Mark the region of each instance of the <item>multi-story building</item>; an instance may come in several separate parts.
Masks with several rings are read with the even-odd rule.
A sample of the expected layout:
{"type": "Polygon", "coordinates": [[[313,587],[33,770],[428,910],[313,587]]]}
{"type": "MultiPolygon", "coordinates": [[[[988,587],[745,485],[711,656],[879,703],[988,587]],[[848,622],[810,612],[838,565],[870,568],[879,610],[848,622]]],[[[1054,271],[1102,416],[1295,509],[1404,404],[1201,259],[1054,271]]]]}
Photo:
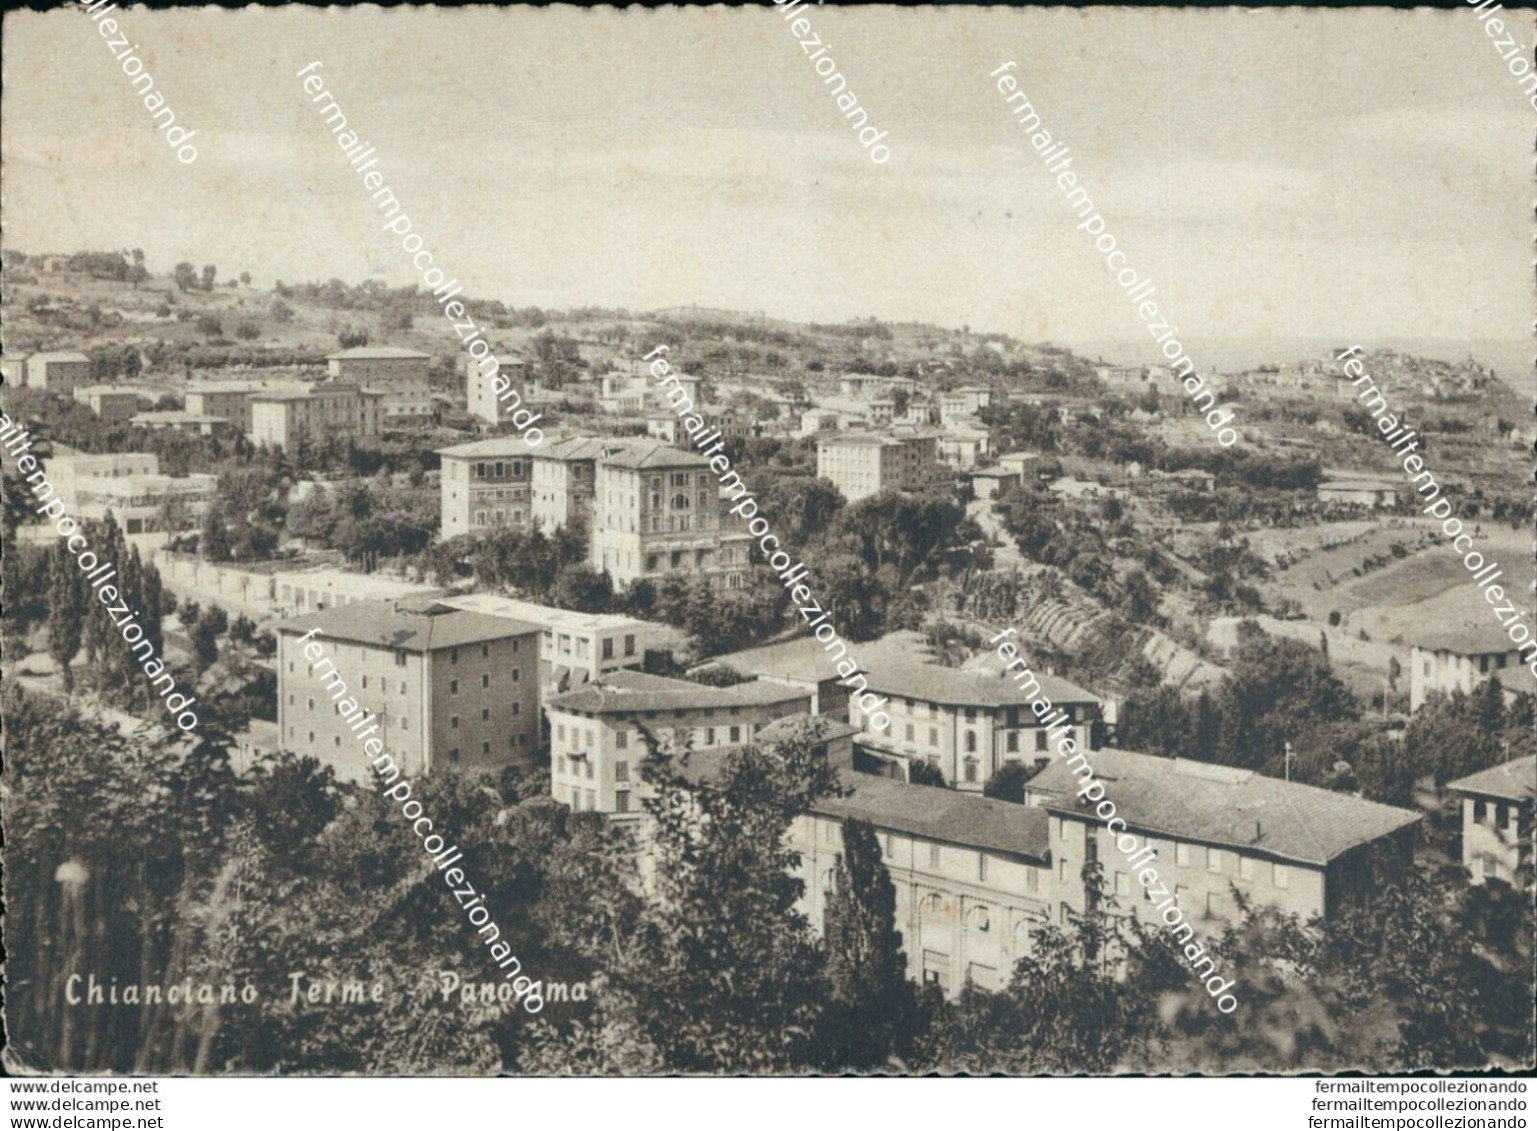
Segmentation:
{"type": "Polygon", "coordinates": [[[597,459],[589,560],[594,569],[607,570],[617,586],[671,574],[697,574],[708,578],[713,586],[740,588],[748,574],[748,533],[730,531],[725,520],[718,481],[710,473],[707,459],[653,439],[618,446],[597,459]]]}
{"type": "Polygon", "coordinates": [[[328,437],[349,437],[355,440],[377,437],[381,429],[381,405],[386,393],[349,384],[325,382],[303,389],[264,391],[250,396],[251,440],[253,444],[288,449],[302,434],[317,445],[328,437]]]}
{"type": "Polygon", "coordinates": [[[889,489],[908,490],[920,488],[934,481],[938,474],[936,437],[924,434],[898,435],[851,432],[818,435],[818,476],[830,480],[851,503],[889,489]]]}
{"type": "Polygon", "coordinates": [[[882,857],[896,892],[896,925],[901,934],[910,977],[954,996],[968,980],[980,989],[997,990],[1006,985],[1017,961],[1033,952],[1033,933],[1053,918],[1053,883],[1046,811],[972,794],[921,786],[865,774],[843,774],[850,795],[818,799],[810,812],[794,818],[786,843],[800,855],[799,875],[806,887],[801,902],[813,925],[821,927],[839,856],[843,852],[842,821],[860,819],[875,826],[882,857]]]}
{"type": "Polygon", "coordinates": [[[365,712],[377,726],[376,736],[404,775],[414,776],[440,769],[492,770],[531,763],[539,742],[538,626],[464,611],[430,599],[357,603],[278,623],[279,721],[282,746],[332,766],[343,781],[366,779],[369,767],[354,727],[365,712]],[[320,633],[305,641],[312,628],[320,633]]]}
{"type": "Polygon", "coordinates": [[[964,791],[980,791],[991,776],[1008,763],[1019,762],[1028,766],[1050,758],[1055,742],[1029,705],[1039,697],[1066,712],[1065,721],[1076,744],[1088,750],[1100,702],[1094,695],[1058,677],[1038,673],[1022,688],[1012,671],[956,670],[933,665],[871,662],[866,674],[870,692],[889,699],[887,727],[877,731],[851,701],[848,720],[863,727],[858,743],[873,754],[892,762],[905,772],[920,759],[939,769],[947,782],[964,791]]]}
{"type": "Polygon", "coordinates": [[[669,655],[685,643],[684,634],[669,626],[618,615],[577,612],[491,594],[478,593],[441,598],[443,602],[464,610],[491,616],[500,616],[539,626],[542,630],[539,663],[541,689],[546,695],[563,692],[625,669],[640,669],[649,656],[669,655]]]}
{"type": "Polygon", "coordinates": [[[70,397],[76,387],[88,384],[90,380],[90,359],[82,353],[70,351],[37,352],[27,358],[27,383],[29,387],[70,397]]]}
{"type": "Polygon", "coordinates": [[[967,470],[986,463],[991,452],[991,437],[986,429],[958,424],[947,429],[937,437],[937,451],[939,459],[947,466],[958,469],[967,470]]]}
{"type": "Polygon", "coordinates": [[[390,429],[402,430],[429,427],[435,418],[436,404],[431,394],[424,392],[391,392],[386,389],[381,408],[381,426],[390,429]]]}
{"type": "MultiPolygon", "coordinates": [[[[695,437],[685,428],[683,419],[674,413],[653,413],[646,418],[647,435],[686,450],[693,450],[695,437]]],[[[749,438],[757,433],[755,423],[733,413],[711,413],[707,421],[708,431],[720,439],[729,441],[749,438]]]]}
{"type": "Polygon", "coordinates": [[[532,453],[533,464],[530,484],[532,520],[549,532],[572,523],[589,525],[595,488],[597,460],[618,442],[609,439],[586,437],[573,437],[543,444],[532,453]]]}
{"type": "Polygon", "coordinates": [[[355,384],[367,388],[399,393],[427,393],[430,355],[403,348],[366,346],[349,349],[327,356],[329,373],[334,382],[355,384]]]}
{"type": "Polygon", "coordinates": [[[73,503],[82,489],[104,481],[159,475],[158,457],[154,453],[118,452],[95,454],[80,452],[59,445],[54,454],[47,462],[48,477],[58,495],[68,503],[73,503]]]}
{"type": "MultiPolygon", "coordinates": [[[[1250,903],[1296,913],[1304,920],[1333,914],[1341,905],[1357,901],[1409,867],[1419,813],[1227,766],[1158,757],[1116,749],[1100,749],[1087,758],[1127,830],[1157,854],[1153,866],[1195,930],[1214,934],[1239,917],[1234,889],[1250,903]]],[[[1067,760],[1056,758],[1026,785],[1027,802],[1049,812],[1054,901],[1059,922],[1087,905],[1082,870],[1087,860],[1103,864],[1104,895],[1116,901],[1115,911],[1155,923],[1154,904],[1138,882],[1136,869],[1117,848],[1117,836],[1078,794],[1083,780],[1067,760]]]]}
{"type": "Polygon", "coordinates": [[[1508,667],[1520,667],[1520,653],[1503,630],[1493,623],[1474,627],[1423,630],[1411,639],[1410,671],[1410,711],[1417,711],[1430,695],[1438,692],[1448,694],[1457,690],[1468,693],[1492,674],[1508,667]]]}
{"type": "Polygon", "coordinates": [[[464,364],[466,385],[467,411],[488,426],[497,426],[509,422],[513,414],[533,390],[530,383],[528,362],[521,359],[501,360],[498,373],[512,383],[511,387],[518,395],[518,401],[513,401],[510,393],[506,402],[498,398],[494,376],[487,374],[474,358],[467,357],[464,364]]]}
{"type": "Polygon", "coordinates": [[[75,517],[100,521],[110,512],[127,535],[174,532],[195,527],[207,510],[217,491],[217,476],[196,473],[183,477],[153,474],[91,480],[77,486],[70,511],[75,517]]]}
{"type": "Polygon", "coordinates": [[[498,527],[526,527],[530,521],[532,461],[529,447],[520,436],[505,436],[467,443],[440,450],[441,533],[444,538],[479,533],[498,527]]]}
{"type": "Polygon", "coordinates": [[[1537,757],[1531,756],[1508,761],[1449,783],[1448,789],[1460,796],[1462,807],[1462,860],[1470,875],[1470,882],[1478,885],[1494,878],[1524,891],[1533,885],[1533,823],[1537,805],[1537,757]]]}
{"type": "Polygon", "coordinates": [[[648,752],[647,733],[665,750],[680,755],[684,750],[709,751],[750,742],[765,724],[792,715],[807,714],[811,697],[796,689],[761,681],[721,688],[627,670],[611,673],[581,688],[545,700],[550,731],[553,797],[577,810],[602,812],[633,820],[640,818],[642,798],[650,794],[638,770],[648,752]]]}
{"type": "Polygon", "coordinates": [[[185,405],[188,412],[227,419],[242,434],[250,435],[252,430],[251,398],[266,393],[302,393],[308,386],[296,383],[274,384],[258,381],[214,381],[192,383],[185,390],[185,405]]]}
{"type": "Polygon", "coordinates": [[[74,388],[73,399],[89,407],[105,425],[125,423],[138,413],[139,396],[135,391],[111,385],[90,385],[74,388]]]}
{"type": "Polygon", "coordinates": [[[991,391],[988,387],[974,386],[967,386],[939,394],[938,399],[940,422],[946,426],[962,421],[973,419],[980,410],[991,405],[991,391]]]}

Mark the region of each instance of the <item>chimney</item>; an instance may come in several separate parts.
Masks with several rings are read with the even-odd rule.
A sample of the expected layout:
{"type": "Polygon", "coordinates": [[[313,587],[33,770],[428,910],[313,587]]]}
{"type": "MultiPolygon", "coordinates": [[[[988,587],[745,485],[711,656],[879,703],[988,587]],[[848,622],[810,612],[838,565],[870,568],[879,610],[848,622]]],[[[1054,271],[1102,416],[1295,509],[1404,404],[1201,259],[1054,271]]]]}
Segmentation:
{"type": "Polygon", "coordinates": [[[1263,835],[1261,822],[1257,819],[1255,823],[1256,828],[1255,833],[1255,842],[1259,841],[1263,835]]]}

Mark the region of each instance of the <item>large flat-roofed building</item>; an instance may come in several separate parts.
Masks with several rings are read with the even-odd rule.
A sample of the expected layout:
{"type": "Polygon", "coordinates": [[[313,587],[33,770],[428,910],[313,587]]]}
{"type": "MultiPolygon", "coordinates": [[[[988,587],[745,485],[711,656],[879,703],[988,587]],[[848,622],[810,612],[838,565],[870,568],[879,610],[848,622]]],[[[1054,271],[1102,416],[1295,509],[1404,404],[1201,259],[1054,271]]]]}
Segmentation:
{"type": "Polygon", "coordinates": [[[111,385],[88,385],[75,388],[73,392],[74,400],[89,407],[105,425],[126,423],[139,412],[139,394],[133,390],[111,385]]]}
{"type": "MultiPolygon", "coordinates": [[[[1418,813],[1230,767],[1110,749],[1081,750],[1127,830],[1157,853],[1151,863],[1196,931],[1214,935],[1239,918],[1233,888],[1252,903],[1298,914],[1305,921],[1361,899],[1410,866],[1418,813]]],[[[1056,905],[1075,912],[1084,909],[1086,897],[1081,872],[1087,859],[1103,863],[1105,894],[1114,897],[1120,910],[1154,924],[1154,906],[1138,883],[1135,866],[1126,859],[1092,803],[1080,799],[1081,765],[1058,756],[1026,785],[1027,803],[1044,808],[1051,816],[1050,840],[1056,905]]]]}
{"type": "Polygon", "coordinates": [[[625,669],[640,669],[646,662],[647,654],[671,653],[685,644],[685,634],[669,626],[619,615],[578,612],[491,594],[480,593],[442,597],[444,604],[485,615],[506,617],[541,627],[540,686],[546,694],[559,693],[625,669]]]}
{"type": "Polygon", "coordinates": [[[439,770],[498,770],[509,765],[530,765],[539,742],[538,626],[461,610],[429,598],[354,604],[288,620],[278,624],[279,725],[283,747],[330,764],[343,780],[362,781],[369,771],[355,727],[370,725],[403,775],[412,776],[439,770]]]}
{"type": "Polygon", "coordinates": [[[90,360],[85,354],[71,351],[37,352],[27,358],[27,383],[29,387],[70,397],[76,387],[90,383],[90,360]]]}
{"type": "Polygon", "coordinates": [[[878,731],[851,700],[848,721],[863,726],[859,745],[909,772],[914,761],[925,761],[939,769],[948,783],[963,791],[979,791],[1002,766],[1015,761],[1029,766],[1052,757],[1057,739],[1030,707],[1036,699],[1049,699],[1054,711],[1047,717],[1059,736],[1066,733],[1087,750],[1100,702],[1096,696],[1058,677],[1034,673],[1022,686],[1013,671],[959,670],[926,664],[869,661],[865,675],[870,691],[891,701],[885,711],[890,724],[878,731]]]}
{"type": "Polygon", "coordinates": [[[251,426],[250,438],[253,444],[288,449],[303,433],[312,443],[319,444],[329,437],[347,437],[355,440],[376,437],[380,434],[384,393],[350,384],[338,384],[326,382],[303,389],[255,393],[250,398],[251,426]]]}
{"type": "Polygon", "coordinates": [[[525,527],[530,523],[532,460],[530,446],[519,436],[505,436],[467,443],[440,450],[441,533],[444,538],[480,533],[500,527],[525,527]]]}
{"type": "Polygon", "coordinates": [[[167,526],[166,514],[182,516],[179,523],[174,516],[170,525],[185,529],[192,529],[207,511],[217,491],[217,476],[195,473],[183,478],[154,474],[90,480],[76,486],[70,513],[81,519],[104,520],[109,511],[127,535],[176,532],[167,526]]]}
{"type": "Polygon", "coordinates": [[[799,690],[761,681],[721,688],[633,671],[618,671],[578,689],[546,699],[545,708],[550,728],[552,797],[578,810],[603,812],[621,819],[639,819],[642,798],[650,794],[638,771],[648,749],[643,732],[649,732],[662,748],[678,755],[686,749],[702,752],[749,743],[764,725],[786,716],[807,714],[811,698],[799,690]]]}
{"type": "MultiPolygon", "coordinates": [[[[1482,682],[1500,670],[1521,666],[1521,653],[1504,630],[1494,623],[1485,625],[1445,629],[1427,629],[1411,637],[1410,670],[1410,711],[1417,711],[1431,694],[1458,691],[1470,693],[1482,682]]],[[[1531,602],[1512,592],[1515,604],[1525,607],[1531,602]]],[[[1528,648],[1527,660],[1534,654],[1528,648]]]]}
{"type": "Polygon", "coordinates": [[[936,479],[939,471],[936,436],[923,434],[899,435],[840,431],[821,435],[818,440],[818,477],[830,480],[850,503],[885,490],[912,490],[928,485],[936,479]]]}
{"type": "Polygon", "coordinates": [[[46,473],[57,494],[68,503],[73,503],[81,490],[100,481],[159,475],[158,457],[152,453],[129,452],[83,453],[60,445],[46,463],[46,473]]]}
{"type": "Polygon", "coordinates": [[[670,574],[701,575],[716,587],[739,588],[747,577],[750,534],[728,530],[724,521],[720,485],[705,458],[653,439],[626,444],[605,453],[597,462],[590,541],[590,563],[594,569],[607,570],[617,587],[670,574]]]}
{"type": "Polygon", "coordinates": [[[1497,879],[1524,891],[1533,885],[1533,824],[1537,811],[1537,756],[1514,759],[1449,783],[1447,788],[1460,797],[1462,806],[1462,860],[1474,885],[1497,879]]]}
{"type": "Polygon", "coordinates": [[[341,383],[350,383],[373,389],[399,393],[427,393],[431,355],[408,349],[386,346],[362,346],[327,355],[326,359],[332,380],[341,383]]]}

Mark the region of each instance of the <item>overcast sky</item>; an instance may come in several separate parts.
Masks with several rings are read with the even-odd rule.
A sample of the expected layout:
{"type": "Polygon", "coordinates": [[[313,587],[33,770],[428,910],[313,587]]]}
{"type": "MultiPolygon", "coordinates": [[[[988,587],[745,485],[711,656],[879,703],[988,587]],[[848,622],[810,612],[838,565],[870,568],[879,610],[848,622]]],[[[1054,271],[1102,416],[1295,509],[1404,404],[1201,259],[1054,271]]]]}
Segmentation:
{"type": "Polygon", "coordinates": [[[807,9],[814,28],[893,153],[885,167],[872,164],[782,18],[767,7],[672,11],[264,9],[116,12],[181,123],[196,130],[197,163],[180,165],[83,11],[7,12],[4,25],[3,182],[5,245],[30,252],[142,246],[156,271],[184,258],[271,280],[417,280],[294,73],[314,60],[347,117],[378,150],[380,169],[440,262],[474,294],[518,305],[655,307],[696,303],[827,322],[862,316],[933,321],[1062,342],[1138,337],[1143,331],[987,74],[1008,60],[1133,264],[1149,271],[1191,351],[1200,337],[1524,337],[1530,335],[1533,112],[1470,12],[1070,11],[807,9]]]}

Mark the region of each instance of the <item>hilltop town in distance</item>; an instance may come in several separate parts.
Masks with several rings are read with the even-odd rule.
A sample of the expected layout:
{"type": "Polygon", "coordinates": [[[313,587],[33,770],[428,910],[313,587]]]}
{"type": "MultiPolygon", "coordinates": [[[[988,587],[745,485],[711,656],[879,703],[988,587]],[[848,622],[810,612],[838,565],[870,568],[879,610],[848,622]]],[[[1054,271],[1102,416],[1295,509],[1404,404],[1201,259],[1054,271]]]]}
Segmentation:
{"type": "MultiPolygon", "coordinates": [[[[32,253],[4,251],[4,408],[72,516],[131,565],[140,616],[199,705],[198,733],[180,734],[104,632],[15,462],[5,461],[4,666],[8,751],[28,813],[80,799],[43,775],[128,809],[88,835],[157,845],[156,867],[114,875],[141,910],[100,910],[96,977],[174,982],[205,949],[217,980],[286,983],[288,969],[399,985],[405,1005],[302,1015],[277,990],[194,1031],[168,1013],[56,1025],[63,970],[40,951],[10,959],[30,975],[7,1005],[12,1038],[48,1063],[87,1069],[268,1069],[589,1072],[955,1069],[987,1072],[1396,1070],[1530,1064],[1535,679],[1401,471],[1337,351],[1206,376],[1244,441],[1222,449],[1166,367],[1120,365],[996,332],[869,320],[822,325],[717,309],[544,311],[460,296],[543,435],[532,444],[449,333],[430,294],[367,282],[251,284],[250,264],[153,264],[137,252],[32,253]],[[401,771],[452,819],[543,993],[548,1027],[533,1031],[435,988],[443,968],[485,982],[457,914],[411,892],[403,834],[303,645],[318,631],[401,771]],[[1060,757],[1059,732],[1084,751],[1240,1004],[1224,1019],[1060,757]],[[866,710],[699,443],[691,414],[714,436],[884,711],[866,710]],[[382,1024],[392,1009],[452,1010],[458,1034],[425,1053],[382,1024]],[[176,834],[152,833],[148,797],[195,766],[204,800],[178,801],[176,834]],[[656,926],[679,919],[713,938],[730,990],[701,975],[690,949],[656,926]],[[716,814],[763,810],[703,833],[679,816],[679,797],[716,814]],[[671,875],[638,846],[656,837],[696,863],[671,875]],[[1065,1043],[1060,1029],[1091,1027],[1088,994],[1108,993],[1103,1030],[1065,1043]],[[1003,640],[1029,659],[1036,696],[1012,678],[1003,640]]],[[[1481,357],[1450,363],[1361,345],[1360,361],[1405,421],[1485,559],[1506,563],[1509,599],[1531,618],[1530,407],[1481,357]]],[[[24,843],[7,895],[40,940],[53,930],[51,856],[24,843]]]]}

